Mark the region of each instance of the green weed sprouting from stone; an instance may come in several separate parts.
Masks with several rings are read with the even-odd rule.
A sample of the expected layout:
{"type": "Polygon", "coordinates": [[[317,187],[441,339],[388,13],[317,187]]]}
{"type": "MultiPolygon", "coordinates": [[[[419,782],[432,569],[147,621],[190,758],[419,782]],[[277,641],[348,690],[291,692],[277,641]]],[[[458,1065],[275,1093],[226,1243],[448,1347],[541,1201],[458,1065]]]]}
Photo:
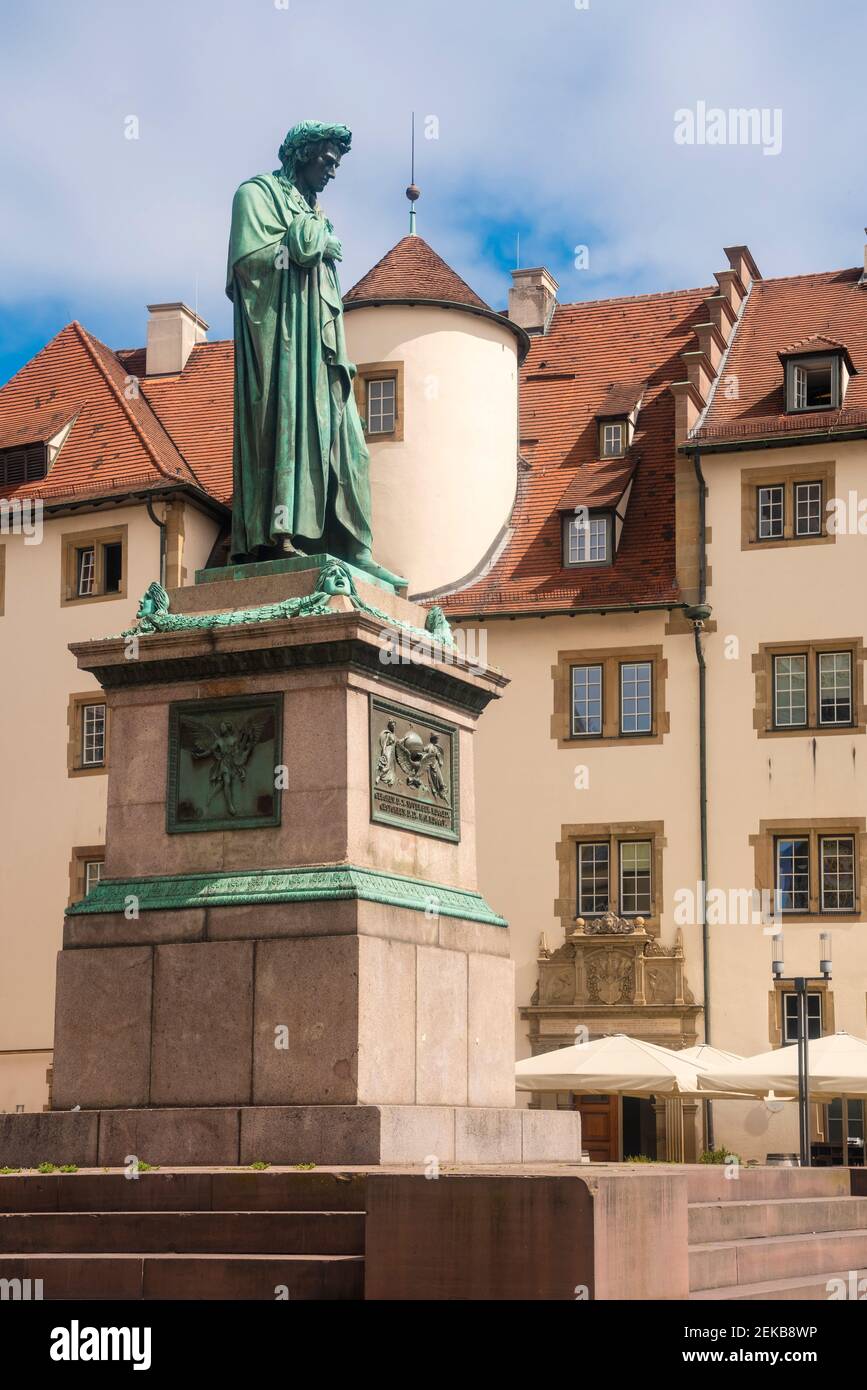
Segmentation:
{"type": "Polygon", "coordinates": [[[8,1166],[2,1166],[0,1169],[0,1175],[11,1175],[20,1173],[20,1168],[8,1166]]]}
{"type": "Polygon", "coordinates": [[[58,1172],[68,1174],[73,1173],[77,1173],[79,1170],[77,1164],[67,1164],[59,1166],[58,1172]]]}
{"type": "Polygon", "coordinates": [[[261,1160],[257,1160],[249,1165],[250,1169],[256,1171],[262,1171],[267,1169],[271,1166],[269,1163],[261,1160]]]}
{"type": "Polygon", "coordinates": [[[57,1165],[48,1161],[38,1164],[37,1171],[41,1174],[54,1174],[57,1170],[57,1165]]]}
{"type": "Polygon", "coordinates": [[[308,1171],[316,1168],[316,1164],[312,1162],[302,1162],[294,1165],[295,1169],[301,1171],[308,1171]]]}

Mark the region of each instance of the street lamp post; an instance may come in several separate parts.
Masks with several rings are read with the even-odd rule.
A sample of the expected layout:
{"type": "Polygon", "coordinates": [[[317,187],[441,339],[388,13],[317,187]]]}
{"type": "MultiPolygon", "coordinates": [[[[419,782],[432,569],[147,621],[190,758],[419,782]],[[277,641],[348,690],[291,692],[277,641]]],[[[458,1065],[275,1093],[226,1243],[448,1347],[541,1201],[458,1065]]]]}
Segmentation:
{"type": "Polygon", "coordinates": [[[812,1166],[810,1137],[809,1098],[809,1042],[808,995],[810,985],[825,983],[831,979],[832,959],[831,937],[830,932],[820,932],[821,956],[819,965],[820,977],[784,977],[783,933],[779,932],[772,937],[773,948],[772,971],[775,980],[780,983],[790,985],[797,999],[798,1094],[800,1157],[801,1165],[805,1167],[812,1166]]]}

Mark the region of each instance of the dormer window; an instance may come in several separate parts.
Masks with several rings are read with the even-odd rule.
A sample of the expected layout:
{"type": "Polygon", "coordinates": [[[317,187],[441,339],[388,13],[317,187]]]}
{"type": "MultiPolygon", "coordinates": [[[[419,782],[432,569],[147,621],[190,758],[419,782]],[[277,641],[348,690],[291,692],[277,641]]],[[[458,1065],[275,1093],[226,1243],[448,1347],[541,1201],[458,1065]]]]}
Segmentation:
{"type": "Polygon", "coordinates": [[[788,407],[789,411],[813,411],[839,407],[839,357],[829,357],[797,360],[789,362],[788,407]]]}
{"type": "Polygon", "coordinates": [[[566,566],[601,565],[611,563],[611,516],[607,513],[586,514],[582,509],[574,516],[568,517],[564,532],[565,549],[564,562],[566,566]]]}
{"type": "Polygon", "coordinates": [[[785,405],[787,413],[809,413],[841,408],[849,378],[854,371],[848,352],[844,345],[819,335],[815,335],[778,354],[784,368],[785,405]]]}
{"type": "Polygon", "coordinates": [[[625,454],[627,442],[627,420],[606,421],[602,422],[600,426],[600,457],[605,458],[619,458],[625,454]]]}

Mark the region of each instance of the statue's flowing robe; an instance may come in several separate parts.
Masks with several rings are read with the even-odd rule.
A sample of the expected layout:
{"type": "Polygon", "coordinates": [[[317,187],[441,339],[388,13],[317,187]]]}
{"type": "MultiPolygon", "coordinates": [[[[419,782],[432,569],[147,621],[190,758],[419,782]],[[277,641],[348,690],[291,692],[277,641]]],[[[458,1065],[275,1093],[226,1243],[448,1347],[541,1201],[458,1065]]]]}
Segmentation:
{"type": "Polygon", "coordinates": [[[232,557],[243,557],[286,536],[307,547],[318,543],[344,554],[347,535],[368,548],[371,544],[369,457],[352,387],[355,369],[347,357],[341,296],[335,262],[323,255],[332,224],[279,173],[254,177],[241,185],[233,201],[226,291],[234,305],[235,368],[233,470],[234,478],[232,557]]]}

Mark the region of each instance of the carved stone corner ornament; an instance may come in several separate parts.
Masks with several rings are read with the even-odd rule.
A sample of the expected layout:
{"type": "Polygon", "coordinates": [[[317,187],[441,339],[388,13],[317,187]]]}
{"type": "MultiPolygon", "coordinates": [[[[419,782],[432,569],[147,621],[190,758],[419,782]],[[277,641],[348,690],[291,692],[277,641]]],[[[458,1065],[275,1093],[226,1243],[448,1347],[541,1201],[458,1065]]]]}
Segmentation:
{"type": "Polygon", "coordinates": [[[628,935],[645,932],[645,919],[641,917],[627,919],[609,911],[599,917],[592,919],[589,923],[582,917],[576,917],[574,928],[569,936],[582,935],[586,936],[607,935],[628,935]]]}

